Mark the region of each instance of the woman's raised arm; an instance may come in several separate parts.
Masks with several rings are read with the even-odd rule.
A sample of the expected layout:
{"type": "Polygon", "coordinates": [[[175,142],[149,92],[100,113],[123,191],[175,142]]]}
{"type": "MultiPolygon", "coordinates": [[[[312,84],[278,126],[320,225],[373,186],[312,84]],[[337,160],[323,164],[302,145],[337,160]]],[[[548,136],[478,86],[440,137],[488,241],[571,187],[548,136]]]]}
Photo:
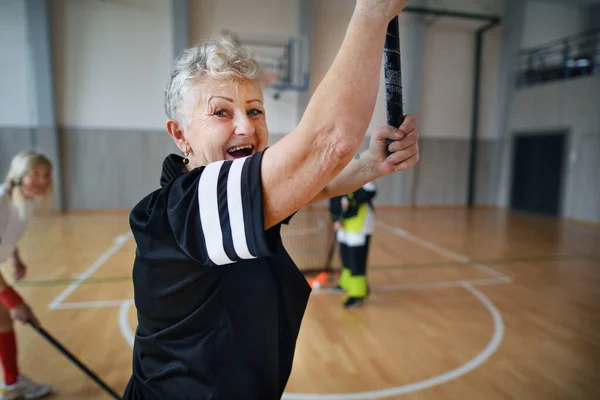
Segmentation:
{"type": "Polygon", "coordinates": [[[265,230],[278,223],[311,201],[350,161],[359,147],[373,114],[379,84],[384,42],[388,23],[406,6],[406,0],[358,0],[342,44],[334,61],[324,78],[315,91],[297,128],[269,148],[263,156],[261,168],[263,195],[264,223],[265,230]]]}

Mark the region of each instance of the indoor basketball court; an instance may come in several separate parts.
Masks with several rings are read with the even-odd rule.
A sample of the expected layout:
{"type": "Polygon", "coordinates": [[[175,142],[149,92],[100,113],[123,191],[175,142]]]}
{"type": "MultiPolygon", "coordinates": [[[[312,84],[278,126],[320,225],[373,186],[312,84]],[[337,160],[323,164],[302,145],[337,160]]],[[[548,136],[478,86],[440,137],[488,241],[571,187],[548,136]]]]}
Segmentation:
{"type": "MultiPolygon", "coordinates": [[[[293,373],[284,399],[464,398],[592,398],[597,389],[598,334],[594,327],[600,295],[597,289],[598,278],[600,230],[597,226],[489,209],[474,210],[383,210],[378,213],[369,271],[372,294],[364,308],[347,311],[341,307],[343,296],[325,288],[313,291],[300,336],[293,373]]],[[[16,287],[29,299],[46,327],[107,383],[120,392],[129,378],[131,351],[136,320],[130,271],[135,245],[129,233],[126,214],[114,213],[41,217],[35,221],[21,248],[30,255],[30,262],[45,265],[16,287]],[[50,240],[43,238],[35,232],[50,232],[50,240]]],[[[58,399],[105,399],[106,394],[31,329],[22,327],[23,363],[34,376],[41,376],[59,386],[58,399]]],[[[309,261],[326,257],[325,246],[312,238],[326,235],[327,212],[310,209],[298,215],[298,222],[283,230],[292,256],[309,261]]],[[[336,257],[333,266],[336,270],[340,260],[336,257]]]]}
{"type": "MultiPolygon", "coordinates": [[[[324,279],[312,289],[294,353],[293,367],[283,400],[442,399],[600,399],[600,192],[596,172],[600,166],[600,5],[597,1],[501,0],[411,0],[399,18],[402,92],[400,110],[418,117],[420,162],[411,169],[375,180],[374,221],[367,261],[368,297],[358,308],[343,308],[345,296],[337,287],[343,264],[327,200],[301,208],[281,230],[282,242],[306,282],[324,279]]],[[[55,344],[30,326],[15,323],[20,371],[54,388],[49,398],[71,400],[121,398],[132,374],[132,354],[138,322],[131,271],[138,250],[130,226],[130,211],[142,197],[158,188],[161,164],[169,153],[181,153],[164,131],[163,94],[170,63],[182,50],[205,39],[225,37],[252,50],[265,69],[268,82],[264,95],[272,145],[297,126],[311,97],[336,55],[356,1],[347,0],[246,0],[121,0],[57,1],[9,0],[0,4],[0,36],[11,38],[10,43],[0,42],[0,53],[7,54],[9,71],[0,80],[0,172],[3,182],[13,156],[24,149],[43,150],[54,163],[54,205],[35,214],[17,248],[28,269],[25,279],[15,281],[10,261],[0,264],[3,277],[25,299],[55,344]],[[61,351],[60,344],[85,366],[79,366],[61,351]]],[[[368,131],[390,122],[389,72],[384,64],[375,111],[368,131]]],[[[370,146],[366,135],[360,151],[370,146]]]]}

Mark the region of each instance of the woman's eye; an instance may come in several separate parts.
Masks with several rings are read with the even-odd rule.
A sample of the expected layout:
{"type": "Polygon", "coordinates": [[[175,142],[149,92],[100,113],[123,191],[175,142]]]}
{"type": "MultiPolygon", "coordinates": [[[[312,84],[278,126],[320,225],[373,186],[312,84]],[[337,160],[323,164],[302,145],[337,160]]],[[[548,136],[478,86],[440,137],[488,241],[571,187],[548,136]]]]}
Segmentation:
{"type": "Polygon", "coordinates": [[[262,111],[261,111],[257,109],[251,109],[248,113],[248,115],[253,116],[258,116],[263,114],[262,111]]]}
{"type": "Polygon", "coordinates": [[[215,111],[214,115],[220,117],[226,117],[228,115],[226,110],[225,110],[220,109],[215,111]]]}

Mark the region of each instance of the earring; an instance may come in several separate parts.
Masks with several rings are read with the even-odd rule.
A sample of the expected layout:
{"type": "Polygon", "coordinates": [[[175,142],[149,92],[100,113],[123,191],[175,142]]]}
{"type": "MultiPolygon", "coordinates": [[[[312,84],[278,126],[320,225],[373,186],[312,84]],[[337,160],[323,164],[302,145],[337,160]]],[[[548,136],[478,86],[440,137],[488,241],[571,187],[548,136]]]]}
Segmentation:
{"type": "Polygon", "coordinates": [[[189,163],[189,159],[188,158],[189,152],[185,152],[185,157],[183,159],[183,163],[187,165],[189,163]]]}

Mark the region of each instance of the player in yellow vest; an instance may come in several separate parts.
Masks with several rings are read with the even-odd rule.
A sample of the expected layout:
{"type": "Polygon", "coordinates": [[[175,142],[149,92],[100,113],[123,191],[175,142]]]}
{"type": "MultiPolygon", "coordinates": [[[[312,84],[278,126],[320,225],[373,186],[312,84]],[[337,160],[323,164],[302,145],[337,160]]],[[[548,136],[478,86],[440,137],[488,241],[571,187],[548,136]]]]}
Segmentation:
{"type": "Polygon", "coordinates": [[[333,198],[330,203],[330,212],[332,220],[335,221],[336,237],[340,247],[340,253],[342,261],[342,272],[337,289],[346,292],[347,297],[344,303],[344,308],[351,308],[362,304],[369,294],[369,290],[366,275],[368,253],[370,240],[373,230],[375,219],[372,201],[376,194],[375,183],[369,182],[356,191],[340,197],[333,198]]]}

